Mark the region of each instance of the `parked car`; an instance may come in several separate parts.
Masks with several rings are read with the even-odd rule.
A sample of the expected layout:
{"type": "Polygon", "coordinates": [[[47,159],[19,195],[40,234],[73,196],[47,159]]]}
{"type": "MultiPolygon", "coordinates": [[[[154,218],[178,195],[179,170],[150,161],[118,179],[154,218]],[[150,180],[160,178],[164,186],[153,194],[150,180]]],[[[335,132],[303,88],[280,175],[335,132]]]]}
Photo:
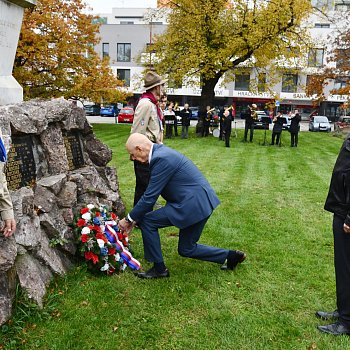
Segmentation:
{"type": "Polygon", "coordinates": [[[192,111],[192,115],[191,119],[193,120],[197,120],[199,116],[199,107],[190,107],[188,108],[192,111]]]}
{"type": "Polygon", "coordinates": [[[118,115],[119,111],[118,107],[116,105],[110,104],[108,105],[104,105],[100,110],[100,116],[107,116],[116,117],[118,115]]]}
{"type": "Polygon", "coordinates": [[[131,123],[133,122],[134,114],[134,109],[131,107],[125,107],[120,110],[120,111],[117,118],[118,119],[118,123],[131,123]]]}
{"type": "Polygon", "coordinates": [[[270,117],[263,111],[256,111],[258,118],[258,119],[254,121],[254,128],[259,129],[269,129],[269,125],[272,122],[270,117]]]}
{"type": "Polygon", "coordinates": [[[85,106],[84,107],[84,108],[86,115],[99,115],[100,113],[100,105],[87,105],[85,106]]]}
{"type": "Polygon", "coordinates": [[[285,119],[284,120],[282,127],[283,130],[289,130],[291,122],[291,120],[290,120],[288,115],[284,115],[281,117],[285,119]]]}
{"type": "Polygon", "coordinates": [[[331,130],[331,125],[329,122],[328,118],[325,116],[315,116],[313,117],[312,117],[309,123],[309,131],[323,131],[330,132],[331,130]]]}
{"type": "Polygon", "coordinates": [[[350,132],[350,116],[341,116],[335,124],[335,130],[338,131],[350,132]]]}

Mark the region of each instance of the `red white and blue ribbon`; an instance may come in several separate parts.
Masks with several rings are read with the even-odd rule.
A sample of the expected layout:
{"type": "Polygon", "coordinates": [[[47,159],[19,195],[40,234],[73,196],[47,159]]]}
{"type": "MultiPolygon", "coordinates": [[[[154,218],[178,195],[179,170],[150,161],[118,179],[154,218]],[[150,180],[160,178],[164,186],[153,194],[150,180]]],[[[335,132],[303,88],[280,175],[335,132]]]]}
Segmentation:
{"type": "Polygon", "coordinates": [[[120,252],[120,255],[128,266],[132,269],[135,270],[139,270],[141,266],[140,262],[134,258],[130,252],[125,248],[123,244],[118,238],[118,236],[116,232],[111,225],[107,224],[105,227],[105,232],[107,236],[108,237],[112,236],[114,239],[111,241],[116,245],[116,249],[120,252]]]}

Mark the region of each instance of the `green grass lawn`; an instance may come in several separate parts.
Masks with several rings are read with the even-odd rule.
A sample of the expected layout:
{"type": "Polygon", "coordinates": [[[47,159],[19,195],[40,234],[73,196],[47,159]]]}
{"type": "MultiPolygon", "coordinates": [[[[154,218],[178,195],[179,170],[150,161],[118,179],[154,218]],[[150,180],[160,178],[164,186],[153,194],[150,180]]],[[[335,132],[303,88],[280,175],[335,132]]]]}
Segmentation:
{"type": "MultiPolygon", "coordinates": [[[[237,349],[244,350],[297,349],[343,350],[350,348],[350,338],[321,334],[315,327],[324,323],[315,318],[314,314],[317,309],[335,310],[335,293],[331,215],[323,210],[331,173],[342,139],[323,133],[301,133],[298,149],[289,147],[289,133],[283,132],[283,147],[262,146],[263,131],[256,130],[254,143],[241,143],[243,130],[239,130],[238,138],[232,138],[231,148],[224,148],[224,142],[212,137],[198,138],[192,133],[187,141],[180,138],[165,141],[167,145],[180,151],[193,160],[215,189],[222,203],[214,212],[201,237],[202,243],[246,251],[248,256],[246,261],[233,272],[221,271],[218,265],[182,258],[177,253],[177,229],[173,227],[161,230],[163,253],[172,277],[168,279],[146,281],[137,279],[130,270],[118,276],[97,278],[87,273],[83,267],[78,267],[66,277],[53,283],[48,303],[43,313],[35,313],[22,331],[13,335],[13,344],[6,343],[6,349],[112,349],[148,350],[193,349],[206,350],[237,349]]],[[[133,164],[128,159],[124,146],[130,129],[129,125],[93,125],[97,136],[113,149],[112,166],[117,166],[121,195],[129,211],[132,205],[134,188],[133,164]]],[[[134,255],[140,259],[145,268],[149,266],[142,258],[143,251],[140,231],[136,230],[131,234],[134,255]]],[[[2,338],[8,339],[12,333],[5,327],[2,338]]]]}

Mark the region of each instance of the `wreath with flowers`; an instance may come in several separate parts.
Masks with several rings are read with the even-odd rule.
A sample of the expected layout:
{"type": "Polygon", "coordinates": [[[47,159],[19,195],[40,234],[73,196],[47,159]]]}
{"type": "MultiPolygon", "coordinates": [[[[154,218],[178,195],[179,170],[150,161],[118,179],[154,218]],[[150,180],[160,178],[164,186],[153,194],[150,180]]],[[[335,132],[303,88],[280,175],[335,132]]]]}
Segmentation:
{"type": "Polygon", "coordinates": [[[92,204],[90,204],[80,210],[80,215],[76,216],[73,225],[78,238],[79,251],[86,261],[89,269],[93,272],[97,273],[110,275],[125,270],[128,266],[134,270],[140,270],[140,262],[134,258],[130,250],[128,234],[119,230],[118,223],[119,219],[117,215],[103,206],[96,207],[92,204]]]}

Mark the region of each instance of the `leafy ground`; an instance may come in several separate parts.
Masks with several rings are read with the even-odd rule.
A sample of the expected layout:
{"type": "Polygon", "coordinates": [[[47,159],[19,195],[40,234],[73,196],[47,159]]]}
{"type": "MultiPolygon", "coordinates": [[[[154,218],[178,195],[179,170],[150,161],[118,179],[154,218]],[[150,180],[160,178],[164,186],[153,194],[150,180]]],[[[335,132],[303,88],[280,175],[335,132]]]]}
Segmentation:
{"type": "MultiPolygon", "coordinates": [[[[161,233],[164,255],[171,275],[169,279],[150,281],[139,280],[129,271],[121,275],[108,278],[96,278],[87,273],[83,266],[77,268],[66,277],[53,283],[45,312],[30,312],[27,305],[19,304],[11,325],[1,329],[5,349],[133,349],[162,350],[199,349],[238,349],[242,350],[299,349],[343,350],[350,347],[350,338],[321,334],[315,327],[322,322],[313,317],[317,309],[335,310],[335,298],[331,214],[323,210],[331,173],[342,140],[329,134],[313,133],[301,133],[299,148],[289,148],[289,133],[283,132],[283,147],[262,146],[263,131],[256,131],[254,143],[242,143],[242,129],[237,138],[232,138],[231,148],[225,148],[224,143],[212,137],[198,139],[193,133],[187,141],[180,138],[165,141],[167,145],[179,150],[194,161],[215,189],[221,201],[208,223],[201,239],[203,243],[247,251],[248,259],[233,272],[220,271],[218,265],[182,258],[177,255],[176,228],[163,229],[161,233]]],[[[94,125],[95,133],[114,150],[111,165],[117,166],[122,197],[129,210],[132,204],[134,182],[133,167],[124,148],[130,127],[126,125],[94,125]]],[[[141,233],[137,230],[131,235],[135,254],[147,268],[142,256],[141,233]]]]}

